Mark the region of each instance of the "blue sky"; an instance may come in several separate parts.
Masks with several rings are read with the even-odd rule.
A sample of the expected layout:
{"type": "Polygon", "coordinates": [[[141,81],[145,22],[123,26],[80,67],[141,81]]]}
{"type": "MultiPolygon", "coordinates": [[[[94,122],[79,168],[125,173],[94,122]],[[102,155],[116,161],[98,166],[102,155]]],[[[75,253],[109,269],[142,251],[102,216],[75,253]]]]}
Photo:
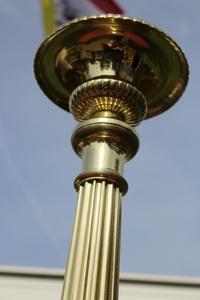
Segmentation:
{"type": "MultiPolygon", "coordinates": [[[[70,240],[76,203],[76,194],[73,188],[73,180],[80,173],[81,161],[72,150],[70,143],[71,133],[76,123],[71,116],[54,105],[42,94],[35,80],[32,66],[35,53],[43,38],[39,1],[31,0],[0,0],[1,46],[1,98],[0,123],[0,265],[36,266],[64,268],[70,240]]],[[[199,34],[200,23],[199,18],[200,2],[193,0],[189,1],[177,0],[138,0],[120,1],[127,11],[127,15],[147,20],[164,30],[180,45],[187,57],[190,68],[190,80],[186,91],[181,99],[172,109],[156,118],[144,122],[137,129],[141,141],[140,149],[136,157],[125,166],[125,176],[129,183],[129,191],[123,201],[122,246],[121,255],[121,271],[125,272],[193,276],[200,276],[200,199],[199,160],[200,147],[199,136],[199,113],[200,109],[199,94],[199,55],[200,51],[199,34]]]]}

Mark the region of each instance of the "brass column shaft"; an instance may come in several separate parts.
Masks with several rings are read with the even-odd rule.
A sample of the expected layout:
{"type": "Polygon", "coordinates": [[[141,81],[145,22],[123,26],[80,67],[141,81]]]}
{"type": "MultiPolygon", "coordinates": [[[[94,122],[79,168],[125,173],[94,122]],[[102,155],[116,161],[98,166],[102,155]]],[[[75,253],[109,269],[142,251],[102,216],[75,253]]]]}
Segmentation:
{"type": "Polygon", "coordinates": [[[62,296],[62,300],[118,300],[119,265],[120,237],[121,219],[121,194],[119,188],[105,182],[96,182],[95,180],[91,183],[86,182],[79,189],[78,202],[71,247],[64,283],[62,296]]]}

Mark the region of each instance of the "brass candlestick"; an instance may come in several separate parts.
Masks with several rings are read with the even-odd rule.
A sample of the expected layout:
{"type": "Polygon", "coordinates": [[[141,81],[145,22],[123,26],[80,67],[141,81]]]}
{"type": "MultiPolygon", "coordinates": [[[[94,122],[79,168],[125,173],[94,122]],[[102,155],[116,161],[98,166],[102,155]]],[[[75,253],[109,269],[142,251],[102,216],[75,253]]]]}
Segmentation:
{"type": "Polygon", "coordinates": [[[139,140],[134,128],[143,120],[158,115],[174,105],[186,87],[188,76],[188,66],[184,55],[181,50],[172,39],[151,25],[139,20],[117,15],[105,15],[101,16],[77,19],[60,28],[43,42],[36,55],[35,62],[35,72],[36,78],[42,90],[53,102],[65,110],[70,111],[79,123],[72,136],[72,144],[75,151],[83,160],[82,172],[75,180],[75,186],[78,193],[78,203],[69,259],[64,282],[62,300],[113,300],[118,298],[120,234],[121,196],[127,192],[128,186],[122,175],[124,163],[133,158],[139,148],[139,140]]]}

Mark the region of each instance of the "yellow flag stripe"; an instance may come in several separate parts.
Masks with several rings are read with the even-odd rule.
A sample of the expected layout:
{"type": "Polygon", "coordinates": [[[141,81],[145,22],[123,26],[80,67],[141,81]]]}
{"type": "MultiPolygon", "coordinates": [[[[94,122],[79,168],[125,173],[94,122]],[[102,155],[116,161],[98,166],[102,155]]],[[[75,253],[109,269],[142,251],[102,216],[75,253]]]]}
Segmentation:
{"type": "Polygon", "coordinates": [[[53,32],[54,31],[56,27],[55,16],[55,10],[54,1],[52,0],[41,0],[40,3],[41,3],[41,7],[42,11],[43,19],[44,32],[46,36],[53,32]]]}

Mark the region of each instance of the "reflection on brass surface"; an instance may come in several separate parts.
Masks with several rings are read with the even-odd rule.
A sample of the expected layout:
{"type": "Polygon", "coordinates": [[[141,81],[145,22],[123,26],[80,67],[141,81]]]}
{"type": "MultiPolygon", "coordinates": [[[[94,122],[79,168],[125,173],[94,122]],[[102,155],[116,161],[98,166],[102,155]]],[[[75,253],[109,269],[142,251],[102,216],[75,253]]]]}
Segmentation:
{"type": "Polygon", "coordinates": [[[77,19],[69,23],[58,30],[44,41],[38,51],[35,60],[35,72],[38,82],[43,90],[50,99],[65,110],[69,110],[69,97],[73,90],[81,84],[92,79],[101,78],[113,78],[131,84],[141,92],[147,100],[148,108],[146,118],[152,117],[168,109],[178,100],[185,88],[188,78],[188,66],[184,55],[181,50],[173,40],[164,33],[151,25],[143,21],[118,15],[102,15],[102,16],[77,19]]]}
{"type": "Polygon", "coordinates": [[[78,121],[82,121],[91,118],[95,116],[104,116],[105,112],[109,112],[115,114],[115,118],[123,120],[127,123],[133,126],[137,125],[145,118],[147,111],[147,105],[145,97],[134,87],[130,84],[118,80],[103,78],[88,81],[82,84],[75,89],[70,97],[69,105],[70,111],[78,121]]]}
{"type": "Polygon", "coordinates": [[[133,128],[121,120],[109,118],[92,118],[94,119],[87,120],[79,124],[75,129],[72,135],[71,141],[75,152],[83,159],[83,148],[87,145],[96,141],[103,142],[103,141],[109,144],[110,148],[114,150],[120,154],[126,154],[125,156],[124,163],[133,158],[136,154],[139,148],[139,138],[134,128],[133,128]]]}
{"type": "Polygon", "coordinates": [[[120,175],[110,172],[101,172],[97,171],[99,172],[83,172],[78,176],[76,178],[74,182],[75,189],[78,191],[79,191],[80,187],[84,185],[85,182],[92,183],[95,181],[98,182],[106,181],[107,183],[112,184],[116,187],[118,188],[122,195],[123,196],[127,193],[128,189],[128,184],[126,180],[120,175]]]}

